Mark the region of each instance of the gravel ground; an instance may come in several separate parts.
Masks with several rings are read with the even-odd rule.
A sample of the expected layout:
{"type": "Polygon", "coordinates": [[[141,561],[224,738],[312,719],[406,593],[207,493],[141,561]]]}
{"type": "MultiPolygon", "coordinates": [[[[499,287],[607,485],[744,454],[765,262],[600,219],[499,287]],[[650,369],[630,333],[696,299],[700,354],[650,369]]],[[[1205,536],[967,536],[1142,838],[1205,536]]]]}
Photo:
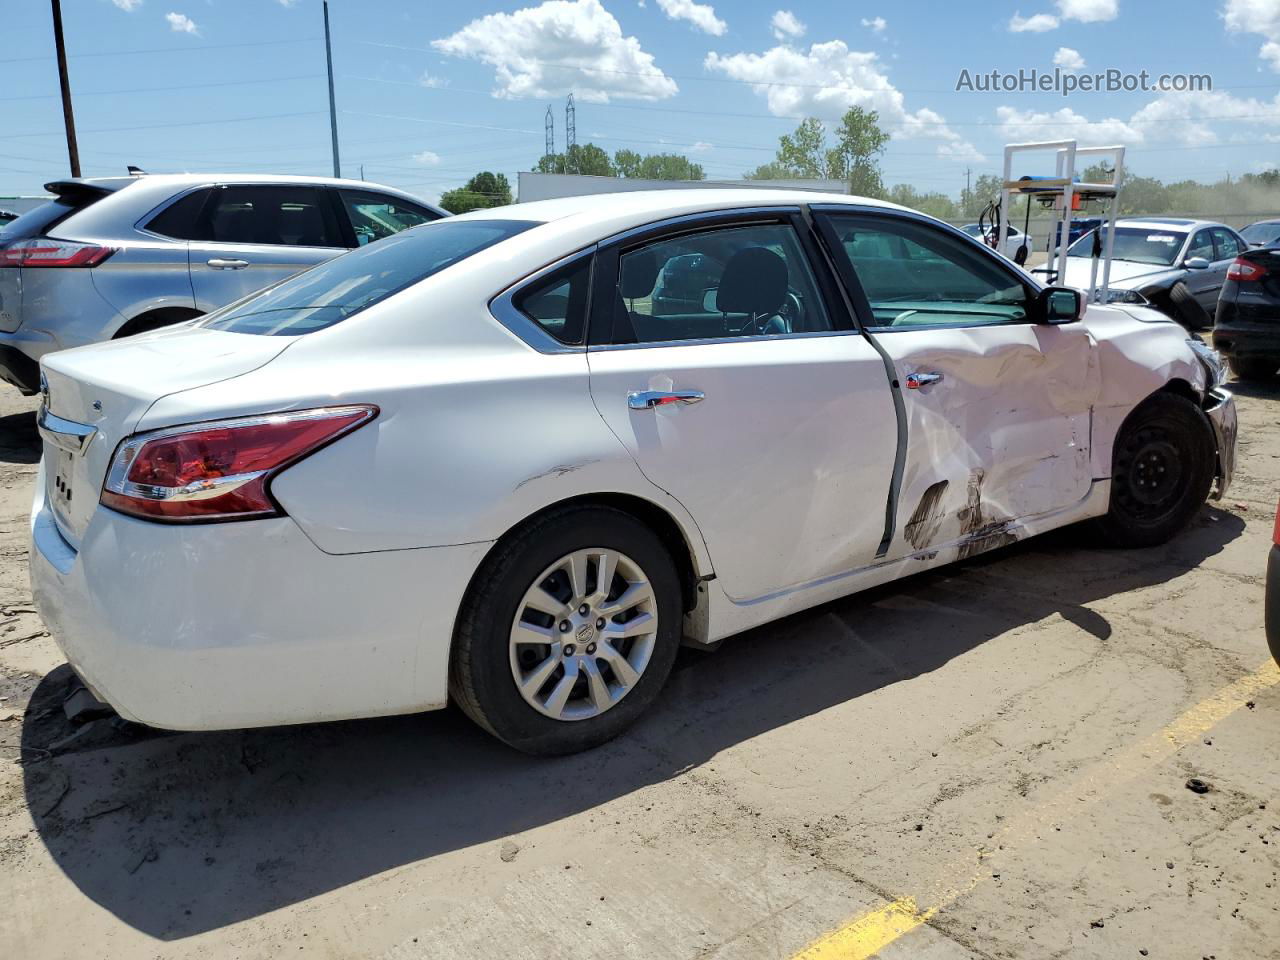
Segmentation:
{"type": "Polygon", "coordinates": [[[453,711],[384,720],[217,734],[163,734],[104,719],[72,727],[59,707],[72,679],[32,607],[26,572],[27,514],[38,449],[29,400],[0,391],[0,903],[0,942],[11,957],[424,958],[772,958],[793,956],[914,958],[1280,958],[1280,673],[1269,667],[1262,632],[1262,579],[1280,475],[1280,389],[1241,389],[1241,454],[1235,488],[1165,549],[1103,552],[1068,530],[817,609],[731,640],[717,654],[683,653],[664,699],[630,735],[593,754],[547,761],[520,757],[478,732],[453,711]]]}

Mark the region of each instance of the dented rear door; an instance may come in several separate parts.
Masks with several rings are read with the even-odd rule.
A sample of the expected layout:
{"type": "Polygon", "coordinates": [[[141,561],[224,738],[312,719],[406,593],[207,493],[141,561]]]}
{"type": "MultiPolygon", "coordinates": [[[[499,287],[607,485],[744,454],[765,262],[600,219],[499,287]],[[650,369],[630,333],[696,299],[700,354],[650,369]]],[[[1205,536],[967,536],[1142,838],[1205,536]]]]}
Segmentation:
{"type": "Polygon", "coordinates": [[[1019,271],[962,235],[921,218],[868,212],[826,216],[822,230],[838,261],[869,336],[893,366],[906,429],[901,441],[887,559],[957,546],[961,557],[1016,540],[1019,521],[1059,511],[1079,503],[1090,492],[1090,414],[1099,390],[1099,370],[1094,341],[1081,322],[1053,325],[1034,323],[1034,288],[1019,271]]]}

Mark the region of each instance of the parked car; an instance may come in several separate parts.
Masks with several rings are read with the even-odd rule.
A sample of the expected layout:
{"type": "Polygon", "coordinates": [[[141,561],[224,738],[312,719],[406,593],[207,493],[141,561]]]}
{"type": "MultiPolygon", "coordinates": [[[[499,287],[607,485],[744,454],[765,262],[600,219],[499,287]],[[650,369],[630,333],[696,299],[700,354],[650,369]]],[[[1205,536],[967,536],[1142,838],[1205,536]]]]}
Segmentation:
{"type": "Polygon", "coordinates": [[[17,219],[19,215],[15,212],[4,209],[0,209],[0,228],[17,219]]]}
{"type": "Polygon", "coordinates": [[[1280,242],[1272,246],[1243,251],[1230,266],[1221,292],[1214,324],[1214,347],[1225,356],[1233,372],[1242,380],[1269,380],[1280,367],[1280,242]]]}
{"type": "Polygon", "coordinates": [[[699,646],[841,596],[1086,519],[1117,545],[1161,544],[1231,480],[1236,418],[1215,354],[1155,310],[1084,306],[1078,290],[1040,287],[1028,274],[956,229],[890,203],[797,191],[689,190],[569,198],[470,213],[413,229],[335,259],[189,325],[44,357],[45,399],[38,420],[45,444],[32,521],[31,580],[41,614],[76,672],[125,717],[159,727],[209,730],[439,709],[452,697],[481,727],[526,752],[558,753],[596,746],[625,729],[656,699],[682,641],[699,646]],[[655,310],[652,291],[671,266],[700,270],[712,293],[674,313],[655,310]]]}
{"type": "Polygon", "coordinates": [[[0,378],[29,395],[38,389],[37,360],[47,352],[135,334],[196,317],[347,250],[446,215],[443,211],[390,188],[359,181],[252,175],[158,175],[56,181],[45,186],[56,198],[16,219],[0,236],[0,378]]]}
{"type": "Polygon", "coordinates": [[[1280,664],[1280,507],[1278,507],[1273,531],[1273,538],[1268,557],[1264,601],[1264,618],[1266,639],[1271,653],[1277,664],[1280,664]]]}
{"type": "MultiPolygon", "coordinates": [[[[1030,250],[1030,239],[1012,224],[1009,224],[1004,251],[1005,256],[1012,260],[1019,248],[1026,242],[1030,250]]],[[[994,247],[998,236],[998,229],[987,225],[984,232],[983,224],[971,223],[960,228],[969,236],[980,239],[985,236],[991,241],[988,245],[994,247]]]]}
{"type": "MultiPolygon", "coordinates": [[[[1209,326],[1229,265],[1248,245],[1235,231],[1223,224],[1197,220],[1146,217],[1117,220],[1108,294],[1109,302],[1150,304],[1194,332],[1209,326]]],[[[1054,281],[1085,291],[1089,289],[1095,236],[1089,232],[1069,247],[1066,275],[1054,281]]],[[[1055,261],[1032,272],[1052,276],[1057,272],[1055,261]]],[[[1101,285],[1102,265],[1099,261],[1097,283],[1101,285]]]]}
{"type": "Polygon", "coordinates": [[[1273,219],[1255,222],[1243,228],[1240,235],[1247,242],[1250,247],[1263,247],[1280,243],[1280,220],[1273,219]]]}
{"type": "MultiPolygon", "coordinates": [[[[1097,217],[1073,218],[1069,227],[1068,248],[1081,237],[1092,232],[1105,224],[1104,218],[1097,217]]],[[[1046,249],[1051,256],[1056,255],[1060,245],[1060,224],[1055,223],[1055,227],[1051,230],[1046,242],[1046,249]]]]}

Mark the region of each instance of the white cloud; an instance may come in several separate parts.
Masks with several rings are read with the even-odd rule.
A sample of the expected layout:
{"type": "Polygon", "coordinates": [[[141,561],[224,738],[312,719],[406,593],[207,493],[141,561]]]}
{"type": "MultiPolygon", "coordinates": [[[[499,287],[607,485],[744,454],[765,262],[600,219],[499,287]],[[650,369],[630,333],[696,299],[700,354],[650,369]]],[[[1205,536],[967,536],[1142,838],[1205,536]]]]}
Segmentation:
{"type": "Polygon", "coordinates": [[[1118,0],[1056,0],[1062,19],[1067,20],[1074,20],[1086,23],[1112,21],[1118,16],[1118,0]]]}
{"type": "Polygon", "coordinates": [[[142,6],[143,0],[112,0],[113,4],[118,8],[126,12],[132,12],[142,6]]]}
{"type": "Polygon", "coordinates": [[[1227,0],[1222,14],[1227,30],[1231,32],[1252,33],[1261,36],[1266,41],[1259,50],[1259,55],[1274,70],[1280,73],[1280,4],[1273,0],[1227,0]]]}
{"type": "Polygon", "coordinates": [[[448,86],[449,82],[447,78],[438,75],[434,75],[425,69],[419,78],[419,84],[424,87],[436,89],[448,86]]]}
{"type": "Polygon", "coordinates": [[[938,153],[945,156],[978,152],[947,126],[943,117],[927,109],[908,112],[903,95],[888,79],[875,52],[851,51],[842,40],[812,44],[807,51],[781,44],[759,54],[741,53],[725,56],[712,52],[704,60],[705,68],[752,84],[756,93],[763,96],[771,113],[777,116],[811,116],[835,121],[854,105],[876,111],[894,136],[902,138],[926,137],[945,141],[938,153]]]}
{"type": "Polygon", "coordinates": [[[789,10],[778,10],[773,15],[771,21],[771,29],[776,39],[784,42],[789,39],[797,39],[803,36],[808,27],[789,10]]]}
{"type": "Polygon", "coordinates": [[[689,153],[697,153],[704,152],[713,148],[714,145],[708,142],[702,141],[698,141],[686,148],[689,153]]]}
{"type": "Polygon", "coordinates": [[[1086,64],[1081,54],[1073,48],[1061,47],[1054,53],[1053,62],[1056,66],[1068,71],[1076,71],[1084,68],[1086,64]]]}
{"type": "Polygon", "coordinates": [[[1059,25],[1058,17],[1045,13],[1040,13],[1024,19],[1019,12],[1015,12],[1008,24],[1008,30],[1015,33],[1026,32],[1044,32],[1056,29],[1059,25]]]}
{"type": "Polygon", "coordinates": [[[441,161],[441,157],[435,152],[427,150],[411,155],[411,159],[416,163],[426,166],[431,166],[438,165],[441,161]]]}
{"type": "Polygon", "coordinates": [[[720,36],[727,31],[727,23],[716,16],[713,6],[694,2],[690,0],[657,0],[658,5],[670,20],[687,20],[696,28],[709,35],[720,36]]]}
{"type": "Polygon", "coordinates": [[[1067,107],[1051,112],[1023,111],[1011,106],[1001,106],[995,111],[1005,138],[1015,141],[1044,141],[1058,139],[1078,139],[1083,146],[1123,143],[1131,145],[1141,142],[1143,136],[1140,129],[1122,120],[1113,118],[1094,122],[1067,107]]]}
{"type": "Polygon", "coordinates": [[[1001,106],[996,112],[1002,134],[1009,140],[1035,141],[1071,138],[1078,139],[1083,147],[1118,143],[1134,146],[1147,141],[1175,141],[1186,146],[1205,146],[1224,142],[1215,121],[1226,121],[1223,130],[1237,130],[1239,125],[1230,121],[1246,121],[1250,126],[1250,137],[1256,139],[1261,132],[1258,128],[1280,128],[1280,93],[1271,101],[1235,97],[1221,91],[1171,93],[1163,94],[1134,112],[1128,119],[1110,118],[1094,121],[1066,107],[1050,113],[1001,106]]]}
{"type": "Polygon", "coordinates": [[[887,25],[886,21],[883,17],[878,16],[869,19],[867,18],[861,18],[861,25],[868,28],[877,33],[884,31],[887,25]]]}
{"type": "Polygon", "coordinates": [[[287,7],[293,7],[297,2],[297,0],[278,0],[281,6],[287,7]]]}
{"type": "Polygon", "coordinates": [[[198,35],[199,31],[198,26],[190,18],[183,14],[174,12],[170,12],[165,15],[165,19],[169,24],[172,31],[182,33],[198,35]]]}
{"type": "Polygon", "coordinates": [[[609,102],[611,98],[655,100],[671,97],[679,91],[676,83],[656,66],[653,56],[643,50],[635,37],[623,37],[619,22],[596,0],[547,0],[538,6],[523,8],[511,13],[495,13],[472,21],[455,34],[432,42],[434,48],[446,54],[478,60],[494,67],[497,84],[494,95],[501,98],[555,96],[571,92],[584,101],[609,102]]]}

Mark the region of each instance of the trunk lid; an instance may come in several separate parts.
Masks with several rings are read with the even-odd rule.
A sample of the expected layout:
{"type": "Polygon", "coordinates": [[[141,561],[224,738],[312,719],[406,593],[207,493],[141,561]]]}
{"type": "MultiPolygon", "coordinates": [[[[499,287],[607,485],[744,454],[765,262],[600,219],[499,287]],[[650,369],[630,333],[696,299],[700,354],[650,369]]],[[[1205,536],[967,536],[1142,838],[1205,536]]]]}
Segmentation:
{"type": "Polygon", "coordinates": [[[243,375],[268,363],[294,342],[292,338],[262,337],[184,326],[48,355],[43,359],[42,434],[44,439],[46,495],[62,535],[76,550],[96,508],[110,461],[119,442],[133,432],[143,415],[161,397],[243,375]],[[66,437],[92,429],[82,444],[66,437]]]}

